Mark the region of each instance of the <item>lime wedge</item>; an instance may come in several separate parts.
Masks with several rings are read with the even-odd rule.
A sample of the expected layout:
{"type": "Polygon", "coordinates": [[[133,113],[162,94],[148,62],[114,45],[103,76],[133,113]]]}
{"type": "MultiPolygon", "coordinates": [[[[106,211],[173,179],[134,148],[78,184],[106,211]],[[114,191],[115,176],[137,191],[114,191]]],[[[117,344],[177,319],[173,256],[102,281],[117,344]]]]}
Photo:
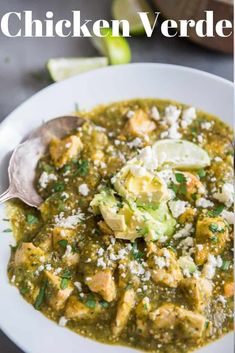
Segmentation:
{"type": "Polygon", "coordinates": [[[104,28],[101,33],[105,36],[103,37],[98,37],[94,36],[92,37],[92,41],[94,45],[101,54],[102,55],[107,56],[111,65],[121,64],[125,64],[130,62],[131,58],[131,51],[128,43],[126,39],[122,37],[118,36],[112,36],[112,30],[109,28],[104,28]]]}
{"type": "Polygon", "coordinates": [[[156,142],[153,146],[153,154],[157,157],[159,165],[169,165],[175,168],[182,169],[189,169],[194,170],[206,167],[206,166],[210,165],[210,158],[208,154],[205,150],[193,143],[185,140],[174,140],[166,139],[156,142]]]}
{"type": "Polygon", "coordinates": [[[99,68],[104,67],[108,65],[108,59],[105,57],[96,57],[92,58],[60,58],[50,59],[47,64],[47,67],[51,77],[55,81],[61,81],[72,76],[99,68]]]}
{"type": "Polygon", "coordinates": [[[131,34],[136,35],[140,35],[145,33],[145,30],[141,20],[138,14],[138,12],[147,12],[151,26],[154,24],[155,17],[153,12],[146,0],[115,0],[113,1],[112,10],[112,14],[114,18],[114,19],[121,20],[128,20],[130,25],[130,30],[131,34]]]}

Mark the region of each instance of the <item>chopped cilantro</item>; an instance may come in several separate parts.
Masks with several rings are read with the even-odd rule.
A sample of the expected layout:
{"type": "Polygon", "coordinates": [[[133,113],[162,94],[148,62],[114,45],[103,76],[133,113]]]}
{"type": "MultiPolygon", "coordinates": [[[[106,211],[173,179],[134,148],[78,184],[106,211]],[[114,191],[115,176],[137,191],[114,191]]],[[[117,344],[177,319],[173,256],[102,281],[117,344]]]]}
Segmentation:
{"type": "Polygon", "coordinates": [[[22,287],[21,289],[20,287],[20,292],[22,295],[26,294],[29,290],[29,288],[27,287],[22,287]]]}
{"type": "Polygon", "coordinates": [[[137,244],[138,243],[134,242],[132,248],[132,254],[135,260],[140,260],[144,255],[144,253],[138,250],[137,244]]]}
{"type": "Polygon", "coordinates": [[[215,223],[211,223],[209,226],[210,231],[214,232],[212,233],[217,233],[219,230],[219,228],[217,224],[215,223]]]}
{"type": "Polygon", "coordinates": [[[67,166],[66,164],[63,168],[63,173],[66,173],[70,171],[71,167],[68,163],[67,166]]]}
{"type": "Polygon", "coordinates": [[[64,289],[68,287],[68,279],[67,278],[63,278],[61,279],[60,288],[63,289],[64,289]]]}
{"type": "Polygon", "coordinates": [[[79,162],[78,160],[77,167],[77,172],[75,173],[76,177],[77,175],[82,176],[86,176],[88,174],[89,168],[89,164],[87,160],[80,160],[79,162]]]}
{"type": "Polygon", "coordinates": [[[64,191],[64,189],[65,187],[63,182],[58,182],[54,184],[53,187],[53,191],[56,192],[60,192],[64,191]]]}
{"type": "Polygon", "coordinates": [[[47,281],[44,281],[40,289],[35,302],[34,305],[35,309],[38,310],[40,309],[40,307],[42,304],[44,300],[46,288],[47,288],[47,281]]]}
{"type": "Polygon", "coordinates": [[[205,177],[206,175],[206,171],[204,169],[200,169],[200,171],[199,169],[197,173],[200,178],[200,179],[205,177]]]}
{"type": "Polygon", "coordinates": [[[186,183],[187,181],[186,176],[185,178],[184,174],[180,173],[175,173],[176,181],[179,183],[186,183]]]}
{"type": "Polygon", "coordinates": [[[216,236],[211,237],[210,239],[213,243],[217,243],[218,241],[218,237],[216,236]]]}
{"type": "Polygon", "coordinates": [[[9,219],[3,218],[2,220],[6,222],[9,222],[11,220],[9,219]]]}
{"type": "Polygon", "coordinates": [[[38,222],[38,218],[32,214],[27,214],[26,219],[27,224],[32,225],[38,222]]]}
{"type": "Polygon", "coordinates": [[[108,308],[109,307],[109,303],[107,301],[103,300],[101,302],[100,300],[100,305],[104,308],[108,308]]]}
{"type": "Polygon", "coordinates": [[[226,260],[223,260],[223,263],[221,267],[221,270],[226,271],[229,269],[230,265],[230,261],[226,260]]]}
{"type": "Polygon", "coordinates": [[[94,296],[91,294],[89,294],[85,303],[85,304],[87,307],[92,309],[95,308],[96,304],[96,302],[94,296]]]}
{"type": "Polygon", "coordinates": [[[58,243],[63,249],[67,249],[66,248],[68,244],[68,241],[65,239],[61,239],[63,240],[59,240],[58,243]]]}
{"type": "Polygon", "coordinates": [[[8,233],[12,232],[12,229],[8,228],[4,230],[3,229],[3,233],[8,233]]]}
{"type": "Polygon", "coordinates": [[[70,279],[72,276],[72,274],[70,270],[66,269],[61,276],[63,278],[70,279]]]}
{"type": "Polygon", "coordinates": [[[223,211],[225,207],[224,205],[219,205],[218,207],[213,210],[209,212],[209,215],[213,217],[216,217],[220,215],[223,211]]]}

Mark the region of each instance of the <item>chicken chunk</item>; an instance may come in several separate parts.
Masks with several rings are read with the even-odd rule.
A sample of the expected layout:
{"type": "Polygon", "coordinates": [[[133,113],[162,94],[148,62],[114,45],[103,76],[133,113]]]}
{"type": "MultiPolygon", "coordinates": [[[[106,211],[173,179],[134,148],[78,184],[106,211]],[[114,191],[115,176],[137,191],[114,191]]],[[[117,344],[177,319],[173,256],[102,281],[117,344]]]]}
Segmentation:
{"type": "Polygon", "coordinates": [[[47,280],[46,297],[46,299],[48,303],[52,308],[53,309],[57,311],[61,309],[64,307],[67,300],[71,294],[73,290],[73,287],[70,282],[67,287],[63,289],[61,287],[61,283],[62,279],[48,271],[44,271],[45,276],[47,280]]]}
{"type": "Polygon", "coordinates": [[[57,139],[53,139],[50,144],[49,149],[50,155],[53,162],[56,167],[61,168],[71,160],[79,155],[83,147],[83,145],[79,137],[75,135],[72,135],[61,140],[57,139]]]}
{"type": "Polygon", "coordinates": [[[213,255],[218,255],[222,253],[229,237],[228,229],[222,217],[212,218],[207,217],[205,218],[199,218],[197,222],[196,229],[196,243],[201,245],[196,247],[195,262],[200,265],[204,264],[207,260],[209,253],[213,255]]]}
{"type": "Polygon", "coordinates": [[[152,132],[156,127],[156,125],[152,120],[148,118],[147,114],[143,111],[139,110],[134,113],[134,114],[128,121],[126,125],[125,126],[125,131],[134,136],[144,136],[147,134],[152,132]]]}
{"type": "Polygon", "coordinates": [[[38,247],[37,247],[32,243],[22,243],[18,248],[16,251],[14,261],[15,266],[22,266],[33,267],[37,266],[40,262],[40,257],[44,256],[44,252],[38,247]]]}
{"type": "Polygon", "coordinates": [[[92,319],[98,314],[101,312],[101,306],[97,304],[94,308],[90,308],[84,304],[79,300],[77,296],[72,295],[68,300],[66,306],[65,311],[65,315],[67,319],[76,320],[85,320],[92,319]]]}
{"type": "Polygon", "coordinates": [[[183,333],[183,336],[189,338],[194,339],[198,338],[202,336],[205,325],[205,321],[206,321],[205,317],[200,314],[187,310],[173,304],[164,304],[154,311],[150,313],[150,321],[152,319],[153,329],[158,330],[174,330],[178,328],[180,333],[183,333]]]}
{"type": "Polygon", "coordinates": [[[182,290],[185,295],[185,297],[194,310],[201,312],[203,311],[206,305],[207,305],[212,294],[212,283],[208,280],[204,278],[197,278],[189,277],[191,278],[187,278],[183,279],[180,283],[180,286],[182,290]]]}
{"type": "Polygon", "coordinates": [[[202,315],[189,310],[184,309],[180,307],[178,309],[178,323],[180,327],[183,331],[184,336],[189,338],[196,339],[201,337],[205,328],[206,318],[202,315]]]}
{"type": "Polygon", "coordinates": [[[105,270],[101,270],[97,272],[92,276],[88,277],[86,281],[86,283],[90,289],[92,291],[99,294],[103,297],[103,299],[109,302],[113,301],[116,297],[116,287],[115,282],[113,278],[112,272],[109,268],[105,270]]]}
{"type": "Polygon", "coordinates": [[[60,251],[64,249],[63,245],[61,248],[60,242],[62,241],[66,241],[68,242],[74,239],[75,234],[74,230],[70,229],[63,228],[59,227],[55,227],[53,230],[52,234],[53,248],[58,251],[60,251]]]}
{"type": "Polygon", "coordinates": [[[149,313],[151,309],[151,306],[149,301],[148,298],[143,298],[138,305],[136,309],[136,324],[138,329],[141,334],[145,335],[148,329],[148,319],[149,313]]]}
{"type": "Polygon", "coordinates": [[[150,313],[149,317],[153,324],[154,329],[163,329],[174,328],[177,322],[178,318],[178,307],[172,304],[164,304],[154,311],[150,313]]]}
{"type": "Polygon", "coordinates": [[[160,284],[168,286],[174,288],[176,288],[183,277],[181,270],[176,257],[176,254],[172,251],[166,248],[157,249],[157,251],[149,257],[148,262],[151,269],[151,275],[152,279],[156,284],[160,284]]]}
{"type": "Polygon", "coordinates": [[[124,293],[118,304],[116,317],[115,320],[113,327],[113,332],[114,336],[119,336],[125,327],[128,321],[130,314],[133,309],[135,305],[135,292],[133,289],[129,289],[124,292],[124,293]]]}

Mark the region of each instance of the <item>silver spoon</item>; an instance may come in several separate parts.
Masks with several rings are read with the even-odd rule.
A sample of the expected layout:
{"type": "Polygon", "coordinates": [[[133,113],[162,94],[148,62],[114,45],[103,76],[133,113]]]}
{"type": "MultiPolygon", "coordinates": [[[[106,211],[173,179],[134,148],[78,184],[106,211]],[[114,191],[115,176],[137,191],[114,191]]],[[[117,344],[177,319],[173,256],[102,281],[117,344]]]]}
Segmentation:
{"type": "Polygon", "coordinates": [[[53,137],[59,138],[59,139],[69,134],[71,131],[76,129],[84,123],[84,119],[73,116],[65,116],[53,119],[44,124],[33,132],[26,141],[17,146],[12,155],[9,164],[8,172],[9,178],[9,187],[0,197],[0,204],[12,198],[18,198],[20,199],[30,206],[37,208],[43,200],[38,194],[35,188],[34,184],[36,167],[39,160],[46,151],[49,143],[53,137]]]}

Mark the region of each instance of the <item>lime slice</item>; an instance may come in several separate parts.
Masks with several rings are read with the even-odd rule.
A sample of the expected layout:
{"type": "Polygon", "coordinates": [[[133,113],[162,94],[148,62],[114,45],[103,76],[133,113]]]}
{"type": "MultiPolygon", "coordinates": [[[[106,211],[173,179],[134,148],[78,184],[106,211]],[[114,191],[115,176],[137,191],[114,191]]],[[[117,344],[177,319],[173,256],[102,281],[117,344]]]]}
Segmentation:
{"type": "Polygon", "coordinates": [[[152,10],[148,4],[146,0],[113,0],[112,11],[113,18],[119,20],[124,20],[124,19],[129,21],[131,34],[136,35],[144,34],[145,30],[142,22],[138,14],[138,12],[148,12],[148,15],[151,26],[153,26],[155,18],[152,10]]]}
{"type": "Polygon", "coordinates": [[[105,57],[95,57],[93,58],[62,58],[50,59],[47,64],[47,67],[51,77],[55,81],[61,81],[72,76],[89,71],[99,68],[104,67],[108,65],[108,59],[105,57]]]}
{"type": "Polygon", "coordinates": [[[112,36],[112,30],[109,28],[104,28],[101,33],[105,36],[103,37],[98,37],[94,36],[92,37],[92,41],[94,45],[101,54],[102,55],[107,56],[109,60],[109,63],[113,65],[120,64],[125,64],[130,62],[131,60],[131,51],[128,43],[126,39],[122,37],[118,36],[112,36]]]}
{"type": "Polygon", "coordinates": [[[210,158],[208,154],[205,150],[193,143],[185,140],[174,140],[166,139],[156,142],[153,146],[153,153],[157,157],[159,165],[169,165],[176,168],[183,169],[189,169],[194,170],[206,167],[206,166],[210,165],[210,158]]]}

